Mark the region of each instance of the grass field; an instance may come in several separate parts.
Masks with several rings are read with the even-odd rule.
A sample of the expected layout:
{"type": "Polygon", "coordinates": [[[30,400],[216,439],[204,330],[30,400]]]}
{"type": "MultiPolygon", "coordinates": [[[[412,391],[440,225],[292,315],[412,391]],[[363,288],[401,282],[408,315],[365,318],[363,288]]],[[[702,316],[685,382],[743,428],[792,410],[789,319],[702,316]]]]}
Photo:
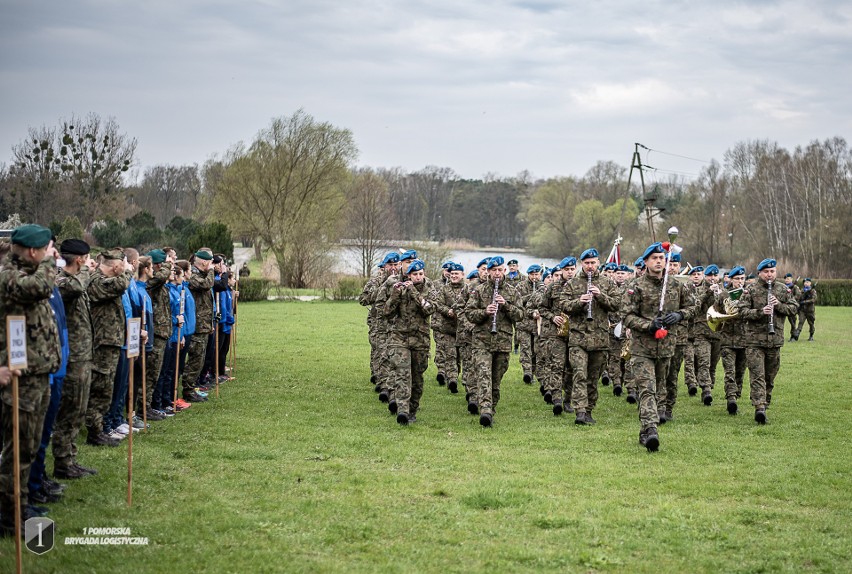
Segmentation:
{"type": "MultiPolygon", "coordinates": [[[[652,455],[638,445],[637,410],[603,387],[595,427],[575,427],[572,417],[554,417],[535,387],[524,385],[515,354],[493,429],[484,429],[466,412],[463,395],[451,395],[435,383],[435,368],[431,365],[417,425],[399,427],[370,386],[364,309],[353,303],[274,303],[243,304],[239,319],[237,380],[222,386],[221,396],[160,423],[134,442],[134,506],[126,508],[126,449],[81,448],[80,463],[100,469],[99,475],[70,483],[65,500],[52,506],[59,539],[56,549],[40,557],[24,551],[24,572],[529,572],[852,572],[852,465],[848,440],[852,408],[849,397],[852,308],[818,308],[817,342],[786,344],[767,427],[756,426],[748,401],[741,402],[741,416],[727,416],[720,385],[711,408],[681,391],[673,422],[661,427],[661,451],[652,455]],[[148,546],[64,546],[64,536],[82,536],[86,527],[130,527],[133,536],[148,537],[148,546]]],[[[0,572],[13,571],[14,545],[9,539],[0,543],[0,572]]]]}

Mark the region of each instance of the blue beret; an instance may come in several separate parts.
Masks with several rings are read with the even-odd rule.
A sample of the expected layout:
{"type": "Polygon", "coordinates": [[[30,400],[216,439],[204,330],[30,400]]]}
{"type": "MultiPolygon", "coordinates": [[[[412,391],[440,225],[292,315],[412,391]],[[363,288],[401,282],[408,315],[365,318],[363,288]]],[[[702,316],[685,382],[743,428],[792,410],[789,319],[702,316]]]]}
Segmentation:
{"type": "Polygon", "coordinates": [[[647,260],[652,254],[659,253],[666,253],[665,249],[662,246],[662,242],[657,242],[647,247],[642,256],[643,261],[647,260]]]}
{"type": "Polygon", "coordinates": [[[577,262],[576,258],[572,256],[569,256],[562,259],[558,265],[558,269],[562,269],[566,267],[576,266],[577,262]]]}
{"type": "Polygon", "coordinates": [[[153,264],[161,264],[166,261],[166,256],[165,252],[161,249],[155,249],[148,252],[146,255],[150,257],[153,264]]]}
{"type": "Polygon", "coordinates": [[[582,252],[579,258],[582,261],[589,258],[596,258],[600,256],[597,250],[593,248],[589,248],[582,252]]]}
{"type": "Polygon", "coordinates": [[[378,267],[383,268],[389,263],[395,263],[399,262],[399,254],[395,252],[388,252],[385,256],[381,262],[379,263],[378,267]]]}
{"type": "Polygon", "coordinates": [[[487,266],[490,259],[490,258],[487,257],[483,259],[477,264],[477,268],[482,266],[485,265],[487,266]]]}
{"type": "Polygon", "coordinates": [[[411,259],[415,259],[417,258],[417,254],[416,250],[408,250],[403,252],[403,253],[399,255],[399,261],[402,261],[411,259]]]}
{"type": "Polygon", "coordinates": [[[718,275],[719,273],[719,267],[714,264],[712,264],[707,266],[704,270],[705,275],[718,275]]]}
{"type": "Polygon", "coordinates": [[[767,268],[775,268],[777,264],[775,259],[768,258],[761,261],[757,266],[757,272],[761,271],[767,268]]]}
{"type": "Polygon", "coordinates": [[[487,264],[487,269],[491,269],[495,267],[502,266],[504,263],[504,258],[501,256],[495,256],[490,258],[487,264]]]}
{"type": "Polygon", "coordinates": [[[416,259],[408,266],[406,273],[409,274],[416,271],[420,271],[424,269],[425,264],[422,260],[416,259]]]}
{"type": "Polygon", "coordinates": [[[637,263],[635,263],[635,266],[640,269],[645,269],[646,267],[644,260],[641,259],[641,257],[637,263]]]}
{"type": "Polygon", "coordinates": [[[732,278],[739,275],[745,275],[745,271],[744,267],[740,266],[735,266],[728,272],[728,276],[732,278]]]}
{"type": "Polygon", "coordinates": [[[626,272],[630,272],[631,270],[626,264],[622,264],[618,266],[617,270],[619,271],[626,272]]]}
{"type": "Polygon", "coordinates": [[[530,273],[538,273],[542,272],[542,267],[538,264],[533,264],[528,267],[526,272],[529,274],[530,273]]]}
{"type": "Polygon", "coordinates": [[[452,262],[451,263],[449,268],[448,268],[451,272],[454,271],[464,271],[464,266],[458,263],[452,262]]]}
{"type": "Polygon", "coordinates": [[[603,267],[603,270],[608,271],[614,271],[618,270],[618,265],[617,265],[613,262],[608,262],[610,263],[606,263],[603,267]]]}
{"type": "Polygon", "coordinates": [[[475,278],[478,277],[478,271],[477,269],[473,269],[472,271],[467,274],[466,279],[470,280],[475,278]]]}
{"type": "Polygon", "coordinates": [[[669,261],[674,262],[681,262],[681,254],[679,253],[672,253],[670,256],[669,261]]]}
{"type": "Polygon", "coordinates": [[[543,280],[550,276],[552,273],[551,269],[547,268],[545,268],[542,275],[542,280],[543,280]]]}
{"type": "Polygon", "coordinates": [[[11,243],[17,245],[28,248],[34,248],[38,249],[47,246],[50,242],[53,235],[51,230],[40,225],[34,224],[26,224],[18,227],[11,233],[11,243]]]}
{"type": "Polygon", "coordinates": [[[696,266],[692,268],[691,268],[688,274],[690,275],[705,271],[703,266],[696,266]]]}
{"type": "Polygon", "coordinates": [[[452,261],[448,261],[444,263],[443,263],[441,267],[441,269],[446,269],[451,270],[452,266],[455,263],[452,261]]]}

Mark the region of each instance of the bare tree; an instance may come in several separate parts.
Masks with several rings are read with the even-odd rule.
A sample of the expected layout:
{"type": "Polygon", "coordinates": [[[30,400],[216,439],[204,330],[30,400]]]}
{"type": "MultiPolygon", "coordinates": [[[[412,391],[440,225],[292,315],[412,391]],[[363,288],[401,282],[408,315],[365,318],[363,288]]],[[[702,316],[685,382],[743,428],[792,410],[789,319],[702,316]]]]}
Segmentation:
{"type": "Polygon", "coordinates": [[[360,266],[360,273],[363,278],[368,276],[379,255],[379,248],[392,238],[396,227],[394,222],[395,216],[390,203],[389,187],[386,181],[370,168],[355,173],[346,189],[347,237],[352,240],[360,266]]]}

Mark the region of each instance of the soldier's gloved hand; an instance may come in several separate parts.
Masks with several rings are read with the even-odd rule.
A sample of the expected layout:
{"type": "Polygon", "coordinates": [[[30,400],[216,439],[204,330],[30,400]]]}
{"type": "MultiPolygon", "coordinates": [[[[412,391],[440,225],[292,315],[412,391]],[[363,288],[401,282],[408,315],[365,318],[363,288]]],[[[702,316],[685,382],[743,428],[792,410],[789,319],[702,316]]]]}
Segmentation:
{"type": "Polygon", "coordinates": [[[666,326],[671,326],[676,324],[680,322],[683,318],[683,314],[679,312],[673,312],[666,315],[662,320],[663,324],[666,326]]]}
{"type": "Polygon", "coordinates": [[[657,317],[652,320],[648,330],[650,334],[655,334],[659,330],[663,328],[663,323],[662,318],[657,317]]]}

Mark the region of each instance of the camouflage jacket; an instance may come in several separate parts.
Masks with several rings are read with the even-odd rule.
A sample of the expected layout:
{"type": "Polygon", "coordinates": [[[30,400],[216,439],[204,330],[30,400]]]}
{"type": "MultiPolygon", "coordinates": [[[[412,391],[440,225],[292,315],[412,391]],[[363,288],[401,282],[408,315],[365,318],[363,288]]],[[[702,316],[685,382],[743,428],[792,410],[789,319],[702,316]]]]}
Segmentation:
{"type": "Polygon", "coordinates": [[[366,307],[370,307],[367,317],[367,323],[371,328],[375,323],[378,312],[375,306],[375,300],[378,290],[382,285],[388,276],[384,269],[380,269],[377,274],[373,276],[367,281],[358,298],[359,304],[366,307]]]}
{"type": "Polygon", "coordinates": [[[510,278],[508,273],[506,273],[504,280],[507,285],[510,285],[516,289],[523,283],[527,281],[527,276],[520,272],[519,271],[516,277],[510,278]]]}
{"type": "MultiPolygon", "coordinates": [[[[53,291],[56,274],[56,267],[53,259],[46,259],[37,264],[31,263],[11,253],[4,259],[0,277],[0,349],[2,364],[6,364],[8,354],[6,336],[6,317],[12,315],[26,316],[27,352],[27,368],[24,375],[45,375],[56,371],[60,367],[61,357],[61,349],[58,328],[49,301],[53,291]]],[[[32,412],[44,388],[31,388],[22,381],[19,398],[21,407],[24,411],[32,412]]],[[[11,384],[3,387],[3,401],[11,405],[11,384]]]]}
{"type": "Polygon", "coordinates": [[[767,348],[782,347],[784,343],[784,317],[796,315],[798,306],[794,299],[791,291],[780,281],[773,282],[772,292],[779,302],[774,308],[774,334],[769,334],[769,315],[763,314],[763,308],[767,305],[769,292],[767,283],[759,279],[752,285],[746,286],[736,306],[739,315],[743,321],[747,347],[763,347],[767,348]]]}
{"type": "Polygon", "coordinates": [[[592,304],[592,321],[587,320],[588,304],[580,301],[580,297],[588,292],[588,276],[584,273],[579,273],[564,285],[561,295],[560,305],[562,312],[569,316],[570,333],[569,338],[571,347],[580,347],[588,351],[607,350],[610,345],[609,329],[611,315],[618,313],[620,306],[620,291],[617,285],[606,277],[595,271],[592,277],[592,284],[600,289],[600,294],[594,297],[592,304]]]}
{"type": "Polygon", "coordinates": [[[466,310],[466,306],[472,292],[477,286],[481,284],[478,279],[466,283],[461,290],[456,300],[454,307],[456,312],[457,322],[456,341],[457,345],[467,345],[471,343],[473,328],[473,324],[467,319],[466,310]]]}
{"type": "Polygon", "coordinates": [[[405,347],[417,350],[428,350],[431,344],[429,318],[435,311],[437,295],[430,281],[426,278],[423,282],[399,289],[392,287],[382,308],[382,312],[388,323],[389,330],[388,345],[392,347],[405,347]]]}
{"type": "Polygon", "coordinates": [[[817,293],[815,288],[811,286],[811,289],[807,291],[801,290],[801,297],[798,301],[799,308],[801,308],[809,312],[813,312],[815,304],[817,301],[817,293]]]}
{"type": "Polygon", "coordinates": [[[89,298],[87,291],[90,280],[90,273],[88,267],[83,266],[77,274],[69,274],[63,269],[59,272],[56,283],[65,307],[68,336],[68,342],[70,350],[69,362],[91,361],[93,357],[93,332],[89,298]]]}
{"type": "MultiPolygon", "coordinates": [[[[649,330],[652,322],[658,315],[663,279],[654,277],[647,273],[629,285],[622,301],[622,308],[624,315],[624,325],[631,330],[631,355],[653,358],[665,358],[673,356],[677,342],[674,338],[667,336],[658,340],[649,330]]],[[[688,320],[695,316],[695,307],[684,286],[676,281],[667,283],[663,313],[680,312],[683,316],[683,320],[688,320]]]]}
{"type": "Polygon", "coordinates": [[[552,282],[543,289],[537,292],[530,298],[528,306],[525,310],[527,317],[532,318],[534,312],[538,311],[541,317],[541,331],[540,335],[542,338],[553,337],[557,337],[559,329],[553,322],[553,318],[562,313],[560,301],[565,282],[560,279],[552,282]]]}
{"type": "Polygon", "coordinates": [[[478,348],[483,348],[493,352],[501,352],[510,353],[513,345],[513,325],[524,317],[516,288],[501,281],[497,292],[505,299],[506,303],[499,306],[497,314],[497,333],[492,336],[491,331],[493,316],[486,313],[486,308],[493,301],[495,285],[493,281],[487,280],[471,291],[466,307],[466,316],[473,326],[472,339],[472,345],[478,348]]]}
{"type": "Polygon", "coordinates": [[[167,339],[171,337],[172,329],[172,320],[170,307],[169,290],[167,283],[171,274],[172,266],[171,262],[167,261],[162,263],[160,269],[154,272],[147,282],[146,289],[152,301],[153,312],[154,332],[155,336],[167,339]]]}
{"type": "Polygon", "coordinates": [[[456,284],[449,282],[439,287],[436,294],[436,311],[431,318],[433,330],[439,332],[450,335],[456,336],[458,325],[458,320],[455,308],[458,299],[464,286],[463,282],[456,284]],[[449,315],[452,310],[452,316],[449,315]]]}
{"type": "Polygon", "coordinates": [[[514,285],[519,295],[521,304],[524,310],[524,316],[522,320],[516,324],[516,328],[526,332],[535,334],[537,331],[537,321],[526,313],[537,287],[538,286],[526,277],[514,285]]]}
{"type": "MultiPolygon", "coordinates": [[[[673,337],[675,341],[676,345],[686,345],[688,342],[688,335],[691,321],[681,321],[680,323],[668,328],[669,332],[668,337],[673,337]]],[[[673,276],[669,276],[669,282],[677,284],[681,292],[681,296],[692,306],[696,303],[694,292],[690,289],[686,283],[682,283],[673,276]]],[[[696,310],[696,314],[692,321],[694,322],[699,315],[696,310]]]]}
{"type": "MultiPolygon", "coordinates": [[[[742,348],[746,347],[745,324],[739,316],[723,321],[717,333],[719,334],[722,347],[735,348],[742,348]]],[[[717,296],[713,307],[720,313],[726,313],[725,302],[728,298],[730,290],[725,289],[717,296]]]]}
{"type": "Polygon", "coordinates": [[[720,339],[720,334],[711,330],[706,320],[707,310],[715,304],[717,296],[713,291],[709,283],[705,281],[693,290],[696,307],[696,313],[693,321],[692,336],[695,339],[704,339],[712,342],[720,339]]]}
{"type": "Polygon", "coordinates": [[[115,277],[107,277],[97,268],[92,274],[87,290],[89,298],[93,331],[93,342],[95,347],[100,345],[121,346],[125,344],[126,332],[126,320],[122,296],[129,286],[132,276],[131,271],[126,271],[115,277]]]}
{"type": "Polygon", "coordinates": [[[196,309],[196,334],[208,334],[213,332],[214,301],[212,289],[215,281],[215,273],[212,265],[206,272],[202,272],[195,267],[191,268],[192,271],[189,280],[189,287],[195,301],[196,309]]]}
{"type": "Polygon", "coordinates": [[[801,305],[802,295],[803,294],[802,289],[798,287],[794,282],[789,285],[785,284],[785,285],[791,292],[795,301],[801,305]]]}

